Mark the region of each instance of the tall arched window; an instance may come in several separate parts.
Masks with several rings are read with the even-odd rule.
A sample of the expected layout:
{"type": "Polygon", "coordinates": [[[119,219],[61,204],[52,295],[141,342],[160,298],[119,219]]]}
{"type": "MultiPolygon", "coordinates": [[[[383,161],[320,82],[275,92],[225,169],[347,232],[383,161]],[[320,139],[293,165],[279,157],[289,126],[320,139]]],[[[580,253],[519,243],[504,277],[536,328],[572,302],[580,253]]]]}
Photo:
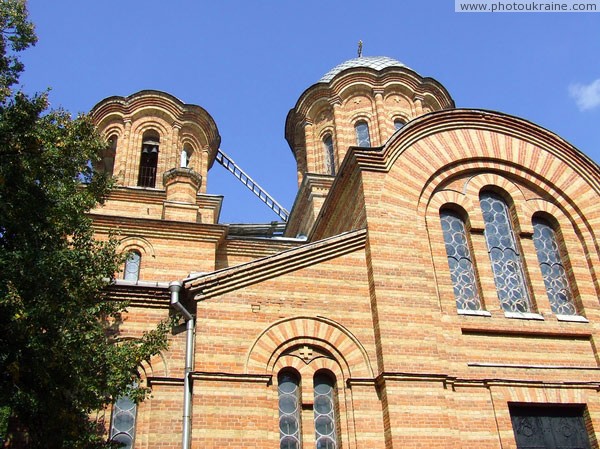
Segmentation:
{"type": "Polygon", "coordinates": [[[124,279],[132,281],[138,281],[141,263],[141,254],[137,251],[130,251],[125,263],[124,272],[124,279]]]}
{"type": "Polygon", "coordinates": [[[101,157],[98,161],[93,161],[93,167],[97,172],[106,174],[112,177],[114,169],[114,164],[117,147],[118,139],[117,135],[111,135],[107,140],[107,147],[103,149],[101,153],[101,157]]]}
{"type": "Polygon", "coordinates": [[[279,373],[278,378],[279,410],[280,449],[301,449],[300,413],[300,377],[295,371],[289,370],[285,370],[279,373]]]}
{"type": "Polygon", "coordinates": [[[113,410],[112,415],[110,431],[110,440],[116,442],[121,443],[123,449],[132,449],[135,435],[135,430],[137,406],[133,400],[127,396],[125,396],[118,399],[113,406],[113,410]]]}
{"type": "Polygon", "coordinates": [[[406,123],[402,120],[398,118],[397,117],[394,121],[394,126],[395,130],[398,130],[402,128],[405,124],[406,123]]]}
{"type": "Polygon", "coordinates": [[[333,140],[331,135],[327,134],[323,139],[323,144],[325,155],[325,165],[327,173],[331,175],[335,175],[335,168],[334,149],[333,140]]]}
{"type": "Polygon", "coordinates": [[[458,311],[459,310],[482,310],[482,308],[470,249],[464,221],[456,212],[443,208],[440,212],[440,216],[446,251],[458,311]]]}
{"type": "Polygon", "coordinates": [[[567,274],[561,258],[558,242],[557,234],[554,229],[547,220],[539,217],[533,217],[533,228],[534,230],[533,239],[546,290],[553,313],[560,315],[576,315],[576,310],[573,301],[573,297],[571,289],[569,285],[567,274]]]}
{"type": "Polygon", "coordinates": [[[138,186],[143,187],[155,187],[158,156],[159,151],[160,139],[159,135],[153,131],[148,131],[143,135],[138,180],[138,186]]]}
{"type": "Polygon", "coordinates": [[[180,167],[184,167],[185,168],[189,167],[190,162],[193,152],[193,150],[187,145],[185,145],[182,150],[181,152],[180,159],[180,167]]]}
{"type": "Polygon", "coordinates": [[[511,312],[522,313],[531,311],[531,305],[526,285],[521,256],[513,229],[507,204],[500,196],[490,192],[482,192],[480,196],[480,203],[485,224],[485,237],[492,266],[496,288],[500,303],[505,312],[511,312]]]}
{"type": "Polygon", "coordinates": [[[109,145],[108,149],[104,155],[103,160],[104,169],[106,173],[112,176],[114,169],[114,164],[118,142],[118,138],[115,134],[108,139],[109,145]]]}
{"type": "Polygon", "coordinates": [[[314,421],[315,431],[316,449],[337,449],[337,433],[336,429],[337,417],[337,400],[335,390],[335,377],[328,371],[321,370],[314,374],[314,421]]]}
{"type": "Polygon", "coordinates": [[[369,147],[371,146],[369,130],[369,127],[366,121],[361,120],[356,123],[355,126],[356,138],[357,146],[362,147],[369,147]]]}

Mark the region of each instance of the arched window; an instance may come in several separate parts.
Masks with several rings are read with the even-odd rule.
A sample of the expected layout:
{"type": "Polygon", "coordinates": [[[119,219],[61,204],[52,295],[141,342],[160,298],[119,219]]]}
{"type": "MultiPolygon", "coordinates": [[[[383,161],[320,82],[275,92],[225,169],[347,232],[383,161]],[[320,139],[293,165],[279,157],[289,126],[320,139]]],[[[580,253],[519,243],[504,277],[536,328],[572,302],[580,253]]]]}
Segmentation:
{"type": "Polygon", "coordinates": [[[138,181],[138,186],[143,187],[155,187],[158,156],[159,151],[160,139],[159,135],[153,131],[149,131],[143,134],[138,181]]]}
{"type": "Polygon", "coordinates": [[[295,371],[289,370],[285,370],[279,373],[278,378],[279,410],[280,449],[301,449],[300,413],[300,377],[295,371]]]}
{"type": "Polygon", "coordinates": [[[139,277],[140,268],[141,262],[141,254],[137,251],[131,251],[128,255],[125,263],[124,272],[124,279],[132,281],[138,281],[139,277]]]}
{"type": "Polygon", "coordinates": [[[109,149],[105,153],[103,158],[103,162],[105,173],[106,173],[112,176],[114,169],[114,164],[118,142],[118,138],[115,134],[108,139],[109,145],[109,149]]]}
{"type": "Polygon", "coordinates": [[[394,119],[394,126],[395,130],[398,130],[402,128],[405,124],[406,123],[402,120],[398,118],[394,119]]]}
{"type": "Polygon", "coordinates": [[[505,312],[511,312],[522,313],[531,311],[531,305],[526,285],[521,256],[513,229],[507,204],[500,196],[490,192],[484,192],[479,196],[485,224],[485,237],[492,266],[496,288],[501,306],[505,312]]]}
{"type": "Polygon", "coordinates": [[[314,421],[315,431],[316,449],[337,449],[337,436],[336,432],[337,412],[337,400],[335,390],[335,378],[332,373],[322,370],[314,374],[314,421]]]}
{"type": "Polygon", "coordinates": [[[185,168],[189,167],[189,166],[193,151],[189,146],[185,145],[182,150],[181,152],[180,159],[180,167],[184,167],[185,168]]]}
{"type": "Polygon", "coordinates": [[[110,440],[122,444],[124,449],[132,449],[135,435],[135,430],[137,406],[135,402],[130,398],[125,396],[118,399],[113,406],[113,410],[112,415],[110,431],[110,440]]]}
{"type": "Polygon", "coordinates": [[[100,173],[105,173],[110,176],[113,176],[115,158],[117,146],[118,138],[116,135],[111,135],[107,140],[107,147],[103,149],[100,155],[101,156],[99,160],[93,162],[93,169],[100,173]]]}
{"type": "Polygon", "coordinates": [[[369,129],[368,125],[366,121],[358,121],[355,125],[356,138],[357,146],[362,147],[370,147],[371,145],[370,138],[369,129]]]}
{"type": "Polygon", "coordinates": [[[533,239],[537,254],[538,260],[552,311],[558,315],[576,315],[576,310],[573,301],[573,297],[565,268],[563,264],[559,249],[557,234],[554,229],[547,220],[539,217],[534,217],[532,221],[534,230],[533,239]]]}
{"type": "Polygon", "coordinates": [[[331,135],[327,134],[323,139],[323,144],[325,155],[325,164],[327,173],[331,175],[335,175],[335,168],[334,149],[333,140],[331,135]]]}
{"type": "Polygon", "coordinates": [[[477,283],[464,221],[458,214],[453,211],[443,208],[440,212],[440,217],[443,233],[446,251],[458,311],[459,310],[482,310],[477,283]]]}

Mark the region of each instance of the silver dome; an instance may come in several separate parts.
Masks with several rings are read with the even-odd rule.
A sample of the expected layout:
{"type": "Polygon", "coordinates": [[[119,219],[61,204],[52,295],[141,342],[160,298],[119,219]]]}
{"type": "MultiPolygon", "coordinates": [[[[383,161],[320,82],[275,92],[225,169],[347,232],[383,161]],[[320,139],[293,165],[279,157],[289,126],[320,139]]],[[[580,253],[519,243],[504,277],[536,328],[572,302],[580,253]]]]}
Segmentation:
{"type": "Polygon", "coordinates": [[[318,82],[330,82],[336,75],[349,68],[362,67],[367,67],[378,71],[391,66],[400,67],[406,67],[406,65],[399,61],[389,57],[383,56],[369,56],[354,58],[346,61],[338,65],[325,74],[318,82]]]}

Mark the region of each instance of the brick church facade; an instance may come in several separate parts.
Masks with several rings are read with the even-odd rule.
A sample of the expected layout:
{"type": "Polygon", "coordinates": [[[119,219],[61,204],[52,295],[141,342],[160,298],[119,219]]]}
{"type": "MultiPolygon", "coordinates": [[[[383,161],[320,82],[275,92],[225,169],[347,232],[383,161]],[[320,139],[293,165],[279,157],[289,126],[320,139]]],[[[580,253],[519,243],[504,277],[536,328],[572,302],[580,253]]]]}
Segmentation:
{"type": "Polygon", "coordinates": [[[119,182],[106,203],[92,214],[99,239],[117,231],[121,250],[130,255],[111,291],[112,298],[131,302],[119,326],[120,338],[135,338],[177,309],[184,316],[170,338],[170,348],[140,368],[142,380],[152,388],[152,397],[137,406],[123,397],[114,406],[110,417],[111,437],[137,449],[216,448],[344,449],[425,448],[597,448],[600,428],[600,278],[600,168],[561,137],[526,120],[491,111],[456,108],[446,88],[389,57],[358,57],[337,66],[302,94],[286,118],[285,135],[297,163],[298,193],[286,224],[229,225],[218,222],[222,197],[206,193],[206,184],[221,143],[217,126],[207,111],[158,91],[142,91],[127,97],[108,97],[93,108],[92,117],[111,145],[97,169],[111,171],[119,182]]]}

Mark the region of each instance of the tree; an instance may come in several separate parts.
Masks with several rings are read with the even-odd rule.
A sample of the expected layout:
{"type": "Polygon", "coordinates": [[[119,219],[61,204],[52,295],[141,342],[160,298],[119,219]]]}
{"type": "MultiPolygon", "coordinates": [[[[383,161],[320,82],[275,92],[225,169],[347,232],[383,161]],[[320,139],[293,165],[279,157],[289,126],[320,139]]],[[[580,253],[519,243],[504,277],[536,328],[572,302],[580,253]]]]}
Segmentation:
{"type": "Polygon", "coordinates": [[[103,447],[107,445],[96,422],[90,418],[94,411],[105,409],[117,396],[128,395],[138,401],[145,397],[147,390],[137,386],[139,364],[166,347],[168,324],[162,323],[138,341],[115,344],[106,328],[124,311],[124,304],[109,301],[105,294],[107,282],[118,270],[122,257],[115,253],[115,241],[99,242],[94,240],[91,220],[85,214],[104,200],[111,186],[111,178],[93,171],[92,165],[106,145],[97,133],[89,117],[82,115],[73,120],[65,111],[48,111],[46,94],[29,96],[15,89],[23,68],[17,53],[36,43],[34,28],[28,18],[25,0],[0,0],[0,431],[8,431],[6,447],[75,448],[103,447]]]}

